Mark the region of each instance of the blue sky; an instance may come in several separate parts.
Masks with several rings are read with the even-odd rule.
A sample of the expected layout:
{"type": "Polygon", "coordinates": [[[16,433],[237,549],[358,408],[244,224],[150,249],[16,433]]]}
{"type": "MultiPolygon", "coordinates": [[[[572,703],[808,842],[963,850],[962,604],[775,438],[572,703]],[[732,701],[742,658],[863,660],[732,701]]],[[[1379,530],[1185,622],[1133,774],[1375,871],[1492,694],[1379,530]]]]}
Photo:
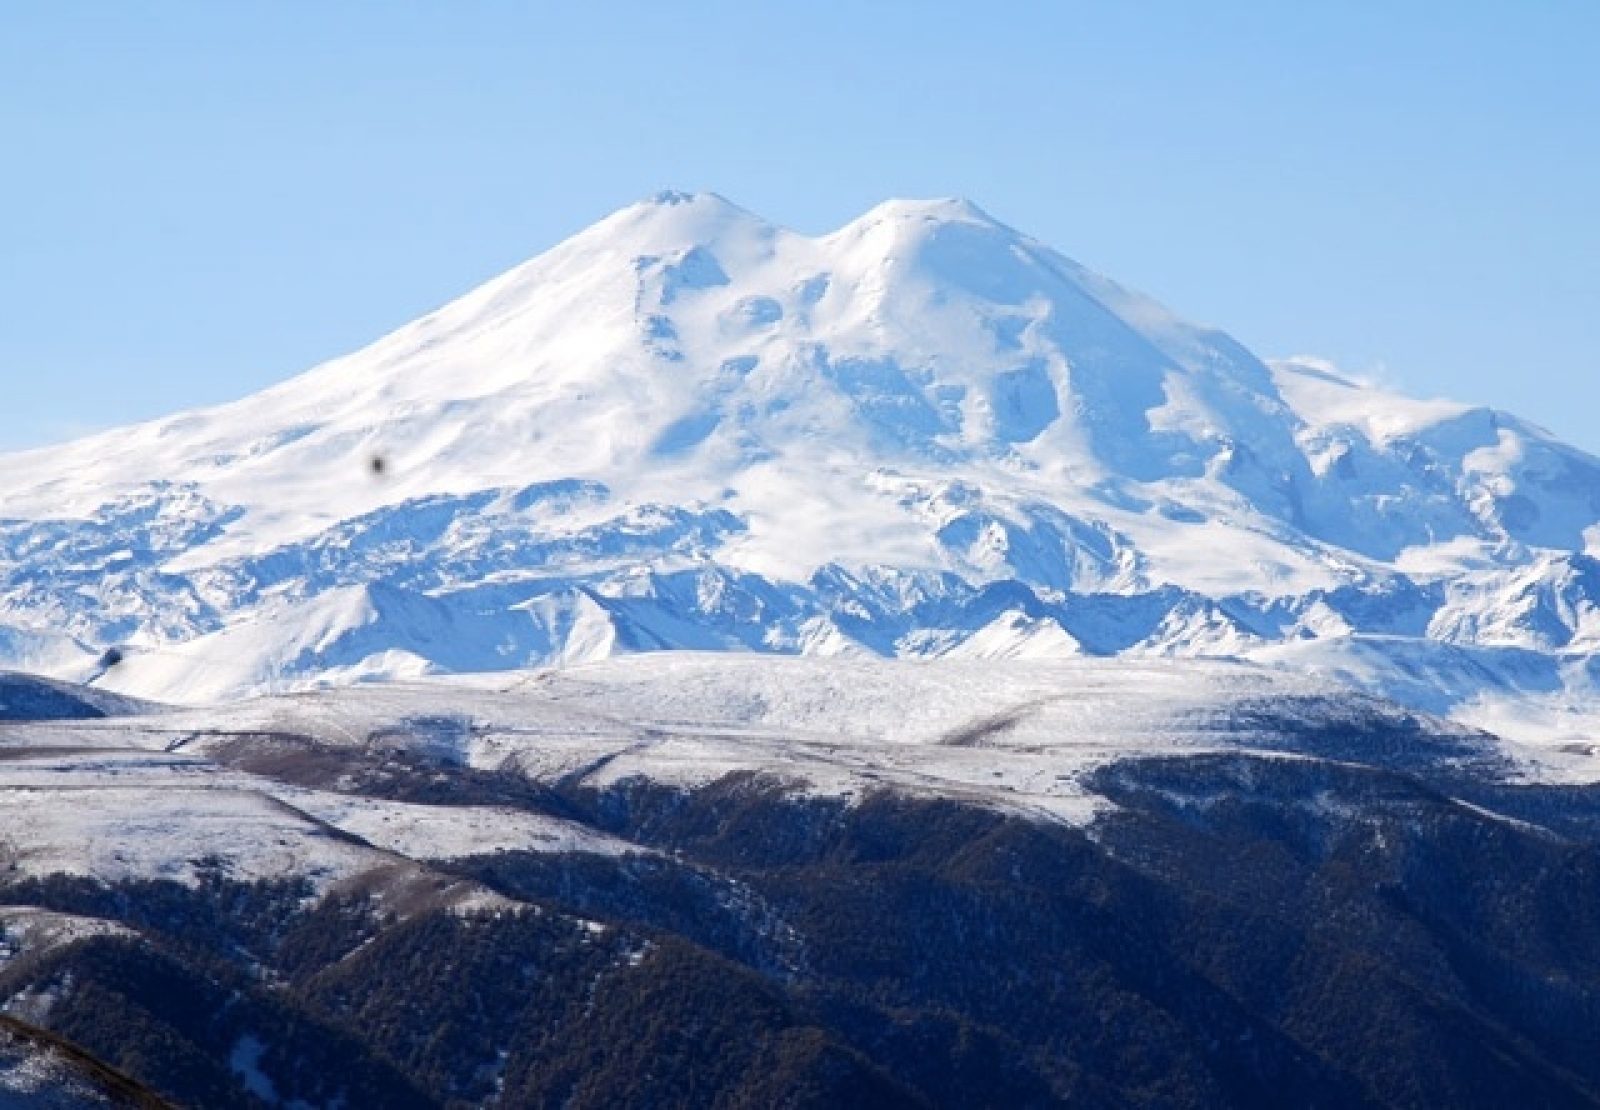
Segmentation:
{"type": "Polygon", "coordinates": [[[659,187],[709,189],[806,233],[831,230],[888,196],[966,195],[1000,218],[1193,319],[1222,326],[1262,355],[1314,353],[1413,393],[1495,404],[1600,452],[1600,3],[1137,2],[615,3],[408,2],[112,3],[15,0],[0,26],[0,447],[17,447],[243,395],[359,346],[659,187]]]}

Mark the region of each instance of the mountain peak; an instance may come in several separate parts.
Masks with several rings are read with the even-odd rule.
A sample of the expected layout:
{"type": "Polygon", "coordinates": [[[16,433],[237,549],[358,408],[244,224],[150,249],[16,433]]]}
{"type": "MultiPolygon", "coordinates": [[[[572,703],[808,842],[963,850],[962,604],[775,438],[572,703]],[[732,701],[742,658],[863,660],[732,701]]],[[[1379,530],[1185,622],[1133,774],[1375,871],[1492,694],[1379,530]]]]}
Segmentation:
{"type": "Polygon", "coordinates": [[[577,249],[580,256],[597,244],[641,254],[663,254],[699,246],[711,246],[720,240],[769,239],[779,229],[767,220],[713,192],[689,192],[672,189],[660,191],[618,211],[557,247],[553,255],[577,249]]]}
{"type": "Polygon", "coordinates": [[[751,216],[749,212],[721,195],[711,191],[686,191],[668,188],[658,191],[629,207],[640,209],[674,209],[693,208],[705,210],[714,210],[751,216]]]}
{"type": "Polygon", "coordinates": [[[974,223],[1000,228],[1006,227],[973,202],[963,197],[943,197],[926,199],[904,198],[892,198],[877,205],[866,213],[857,223],[868,223],[892,220],[919,220],[943,223],[974,223]]]}
{"type": "MultiPolygon", "coordinates": [[[[643,203],[659,206],[676,206],[694,202],[699,194],[669,188],[658,191],[646,199],[643,203]]],[[[702,194],[709,196],[714,196],[717,194],[702,194]]]]}

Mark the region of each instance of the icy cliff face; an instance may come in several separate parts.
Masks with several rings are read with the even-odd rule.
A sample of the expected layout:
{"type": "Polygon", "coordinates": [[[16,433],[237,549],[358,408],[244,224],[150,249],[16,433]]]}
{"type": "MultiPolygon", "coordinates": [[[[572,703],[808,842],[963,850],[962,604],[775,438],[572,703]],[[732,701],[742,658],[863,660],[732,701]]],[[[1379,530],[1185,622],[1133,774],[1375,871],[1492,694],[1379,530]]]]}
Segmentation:
{"type": "Polygon", "coordinates": [[[1383,394],[1308,360],[1267,365],[1223,333],[1189,324],[960,201],[888,202],[829,236],[801,237],[710,195],[664,194],[629,208],[375,344],[245,400],[0,460],[0,661],[150,697],[202,699],[362,677],[519,667],[663,648],[905,656],[1232,655],[1324,668],[1391,694],[1414,687],[1418,658],[1450,679],[1429,682],[1434,709],[1459,707],[1492,690],[1589,705],[1600,543],[1600,462],[1503,413],[1383,394]]]}

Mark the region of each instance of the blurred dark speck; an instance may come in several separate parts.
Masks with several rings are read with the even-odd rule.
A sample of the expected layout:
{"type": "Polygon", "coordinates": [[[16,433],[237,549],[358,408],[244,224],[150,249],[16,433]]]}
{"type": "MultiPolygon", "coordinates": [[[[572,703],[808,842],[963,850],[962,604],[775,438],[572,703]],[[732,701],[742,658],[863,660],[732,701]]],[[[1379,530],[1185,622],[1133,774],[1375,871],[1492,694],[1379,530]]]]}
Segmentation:
{"type": "Polygon", "coordinates": [[[380,454],[376,454],[371,457],[369,464],[370,471],[374,477],[380,477],[384,475],[386,471],[387,465],[386,459],[380,454]]]}

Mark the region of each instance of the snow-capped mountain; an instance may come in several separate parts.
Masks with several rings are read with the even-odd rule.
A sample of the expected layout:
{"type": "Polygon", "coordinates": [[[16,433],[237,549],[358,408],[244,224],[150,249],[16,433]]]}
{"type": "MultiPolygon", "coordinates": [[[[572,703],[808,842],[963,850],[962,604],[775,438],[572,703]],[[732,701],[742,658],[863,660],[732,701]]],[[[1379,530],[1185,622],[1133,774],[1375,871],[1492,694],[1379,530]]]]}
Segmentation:
{"type": "Polygon", "coordinates": [[[1265,363],[1222,332],[1192,325],[960,201],[888,202],[834,233],[813,239],[778,227],[715,196],[667,193],[627,209],[369,347],[236,403],[0,459],[0,662],[147,698],[199,700],[366,677],[507,669],[663,648],[899,656],[1222,655],[1322,670],[1435,711],[1484,712],[1485,696],[1541,699],[1550,731],[1595,704],[1593,653],[1600,639],[1600,461],[1509,415],[1447,402],[1409,400],[1350,380],[1312,360],[1265,363]]]}

